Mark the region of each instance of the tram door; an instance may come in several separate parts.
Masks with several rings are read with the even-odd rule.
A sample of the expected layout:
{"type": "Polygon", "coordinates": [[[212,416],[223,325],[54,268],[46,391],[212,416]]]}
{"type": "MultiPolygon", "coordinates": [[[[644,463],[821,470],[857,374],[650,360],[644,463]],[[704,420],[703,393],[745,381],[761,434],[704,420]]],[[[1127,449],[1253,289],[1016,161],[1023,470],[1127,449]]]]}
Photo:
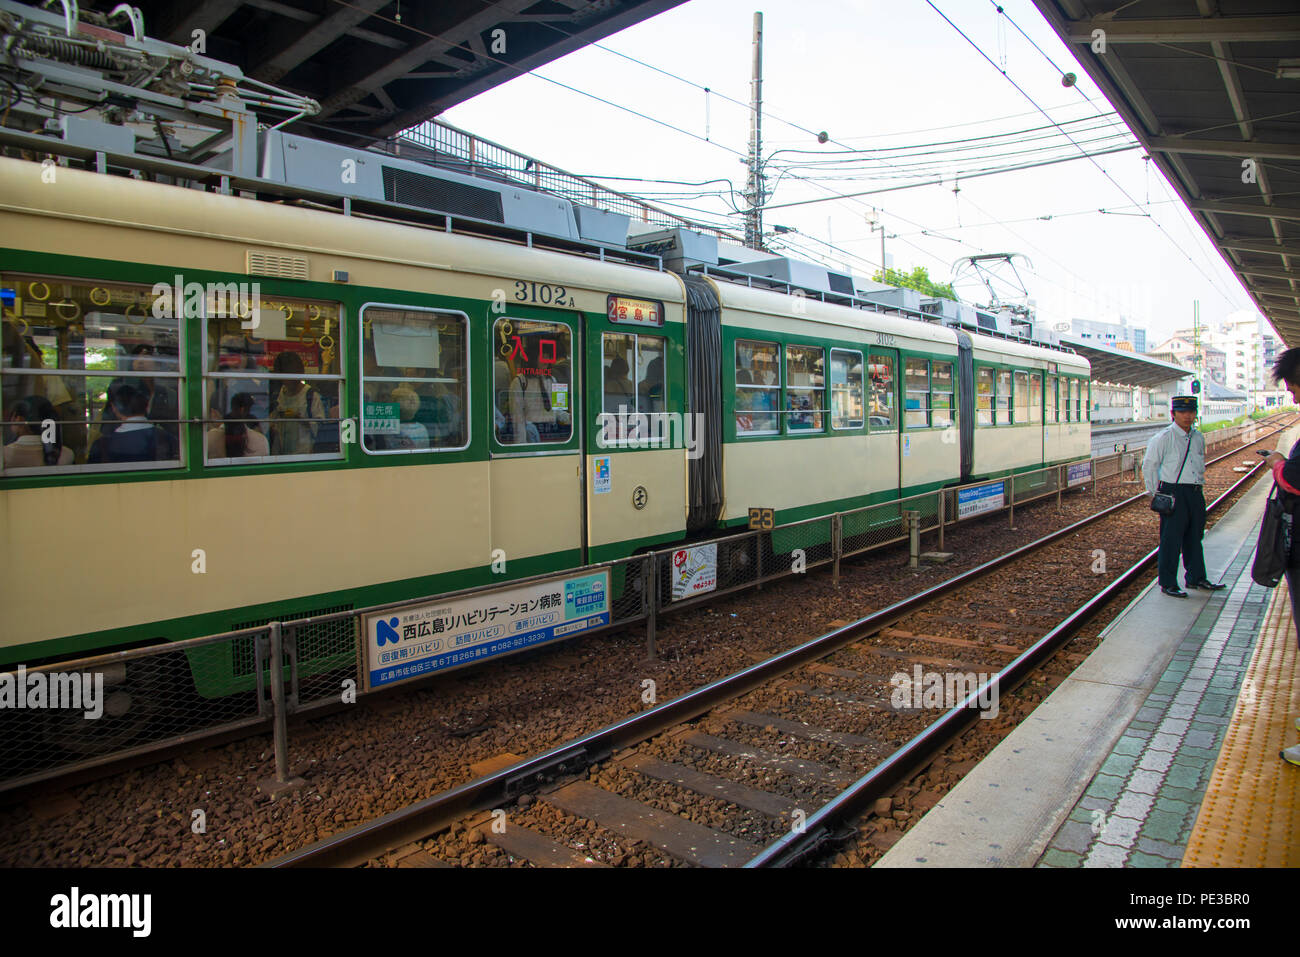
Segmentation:
{"type": "Polygon", "coordinates": [[[899,395],[901,390],[898,350],[871,348],[868,363],[870,390],[868,409],[868,494],[894,490],[895,496],[902,485],[902,457],[901,420],[899,395]]]}
{"type": "Polygon", "coordinates": [[[685,356],[681,345],[673,342],[658,304],[617,297],[620,310],[614,319],[589,321],[585,340],[587,429],[584,441],[586,531],[588,562],[600,562],[622,557],[647,544],[682,534],[686,509],[684,418],[680,413],[685,381],[685,356]],[[640,320],[635,308],[642,307],[640,320]]]}
{"type": "Polygon", "coordinates": [[[1037,426],[1033,431],[1033,441],[1035,445],[1031,453],[1038,463],[1046,463],[1047,441],[1046,443],[1047,428],[1044,412],[1044,372],[1029,372],[1028,378],[1030,401],[1030,421],[1037,426]]]}
{"type": "Polygon", "coordinates": [[[508,315],[494,320],[491,333],[493,418],[490,458],[492,550],[502,549],[513,570],[517,561],[529,569],[572,567],[585,563],[583,499],[581,493],[583,483],[581,393],[581,323],[572,315],[553,313],[542,319],[508,315]]]}

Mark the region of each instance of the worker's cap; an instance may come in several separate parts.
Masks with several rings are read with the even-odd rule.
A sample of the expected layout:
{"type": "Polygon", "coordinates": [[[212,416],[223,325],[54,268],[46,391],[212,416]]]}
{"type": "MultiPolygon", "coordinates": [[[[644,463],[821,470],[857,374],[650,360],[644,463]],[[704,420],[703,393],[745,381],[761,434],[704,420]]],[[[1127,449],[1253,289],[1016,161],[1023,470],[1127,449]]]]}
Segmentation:
{"type": "Polygon", "coordinates": [[[1171,406],[1171,410],[1175,412],[1182,411],[1196,412],[1198,408],[1198,402],[1196,396],[1177,396],[1172,399],[1171,406]]]}

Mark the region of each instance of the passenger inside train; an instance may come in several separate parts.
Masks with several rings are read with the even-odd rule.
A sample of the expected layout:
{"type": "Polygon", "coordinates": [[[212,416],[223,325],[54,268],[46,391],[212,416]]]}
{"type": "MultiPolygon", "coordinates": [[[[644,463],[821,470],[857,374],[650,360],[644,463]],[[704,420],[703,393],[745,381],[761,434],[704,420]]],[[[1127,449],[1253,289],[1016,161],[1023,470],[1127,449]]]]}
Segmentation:
{"type": "Polygon", "coordinates": [[[123,382],[110,389],[109,400],[113,407],[118,424],[109,434],[100,436],[91,448],[88,461],[101,464],[139,462],[172,461],[178,458],[179,450],[172,436],[148,419],[149,393],[139,385],[123,382]]]}
{"type": "Polygon", "coordinates": [[[207,455],[209,459],[265,456],[269,454],[269,443],[267,437],[259,430],[256,420],[252,419],[253,396],[246,392],[240,392],[231,397],[229,412],[224,423],[209,430],[207,434],[207,455]]]}
{"type": "MultiPolygon", "coordinates": [[[[324,404],[318,390],[300,379],[281,380],[273,387],[269,406],[271,455],[290,455],[311,454],[315,449],[315,441],[320,422],[325,416],[324,404]]],[[[302,358],[296,351],[285,351],[277,353],[271,370],[279,374],[302,375],[305,370],[302,358]]]]}
{"type": "Polygon", "coordinates": [[[4,448],[3,460],[6,469],[35,468],[46,466],[64,466],[73,464],[74,455],[71,449],[61,445],[62,428],[57,424],[57,414],[52,404],[42,396],[30,396],[18,402],[10,411],[8,422],[10,437],[4,448]],[[48,433],[53,441],[45,441],[48,433]]]}

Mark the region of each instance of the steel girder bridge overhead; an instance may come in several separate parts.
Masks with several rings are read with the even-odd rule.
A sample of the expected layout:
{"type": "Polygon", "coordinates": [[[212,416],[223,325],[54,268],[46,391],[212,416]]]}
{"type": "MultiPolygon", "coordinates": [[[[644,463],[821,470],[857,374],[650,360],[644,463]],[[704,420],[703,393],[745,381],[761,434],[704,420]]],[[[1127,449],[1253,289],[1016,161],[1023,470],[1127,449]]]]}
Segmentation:
{"type": "Polygon", "coordinates": [[[1300,9],[1293,0],[1036,0],[1035,4],[1137,136],[1261,310],[1289,346],[1300,345],[1300,9]]]}
{"type": "MultiPolygon", "coordinates": [[[[238,66],[250,77],[308,96],[321,104],[320,114],[291,128],[304,134],[358,144],[386,137],[416,125],[492,87],[684,2],[680,0],[285,0],[197,0],[131,0],[142,11],[147,35],[183,46],[192,44],[195,30],[202,30],[208,55],[238,66]]],[[[84,0],[79,7],[108,13],[119,4],[116,0],[84,0]]]]}

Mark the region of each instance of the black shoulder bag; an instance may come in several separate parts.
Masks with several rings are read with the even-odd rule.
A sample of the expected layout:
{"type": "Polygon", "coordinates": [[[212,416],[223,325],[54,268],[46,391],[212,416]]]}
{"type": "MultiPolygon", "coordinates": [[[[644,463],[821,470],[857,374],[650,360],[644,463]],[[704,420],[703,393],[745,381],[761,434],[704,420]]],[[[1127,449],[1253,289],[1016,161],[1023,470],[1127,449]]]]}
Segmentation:
{"type": "MultiPolygon", "coordinates": [[[[1158,492],[1153,498],[1150,504],[1150,509],[1164,516],[1172,514],[1175,510],[1175,499],[1170,493],[1158,492]]],[[[1189,433],[1188,438],[1188,445],[1181,463],[1177,478],[1174,484],[1178,484],[1193,441],[1189,433]]]]}
{"type": "Polygon", "coordinates": [[[1274,588],[1284,575],[1288,566],[1291,550],[1293,517],[1284,500],[1282,490],[1275,483],[1266,504],[1251,570],[1252,580],[1263,587],[1274,588]]]}

